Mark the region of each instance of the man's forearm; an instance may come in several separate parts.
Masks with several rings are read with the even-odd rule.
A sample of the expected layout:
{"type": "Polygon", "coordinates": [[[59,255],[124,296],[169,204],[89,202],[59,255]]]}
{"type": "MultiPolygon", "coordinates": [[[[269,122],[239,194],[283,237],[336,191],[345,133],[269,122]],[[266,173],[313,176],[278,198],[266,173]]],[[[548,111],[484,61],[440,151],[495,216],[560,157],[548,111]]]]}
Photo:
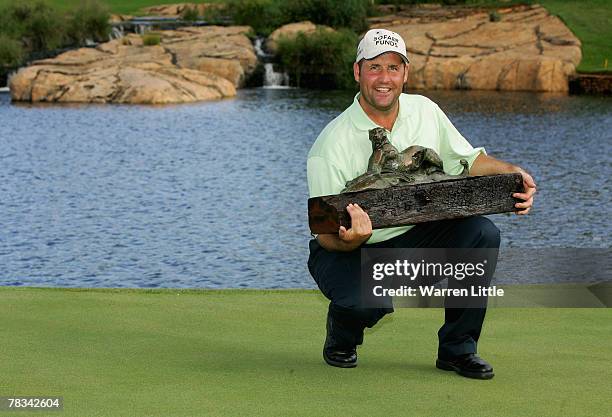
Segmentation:
{"type": "Polygon", "coordinates": [[[502,161],[487,155],[480,154],[473,163],[469,174],[473,176],[482,175],[488,175],[512,173],[516,173],[521,172],[521,168],[508,162],[502,161]]]}

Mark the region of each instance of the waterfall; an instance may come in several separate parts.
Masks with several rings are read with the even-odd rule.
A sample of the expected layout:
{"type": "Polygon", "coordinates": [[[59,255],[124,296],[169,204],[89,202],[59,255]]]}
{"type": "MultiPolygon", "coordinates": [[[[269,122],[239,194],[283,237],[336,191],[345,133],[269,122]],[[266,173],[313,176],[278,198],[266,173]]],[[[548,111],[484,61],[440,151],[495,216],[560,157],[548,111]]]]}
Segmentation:
{"type": "Polygon", "coordinates": [[[264,88],[289,88],[289,77],[287,73],[283,72],[276,72],[274,69],[274,63],[264,63],[264,88]]]}
{"type": "Polygon", "coordinates": [[[269,58],[272,56],[271,55],[265,52],[262,47],[263,43],[263,38],[259,37],[258,36],[255,40],[254,47],[257,57],[261,59],[269,58]]]}
{"type": "Polygon", "coordinates": [[[109,38],[110,36],[110,40],[119,39],[123,37],[124,37],[124,29],[122,25],[117,25],[119,26],[113,26],[109,38]]]}
{"type": "Polygon", "coordinates": [[[264,51],[263,44],[264,38],[259,37],[255,39],[254,48],[258,58],[264,65],[264,75],[263,88],[275,89],[284,88],[289,88],[289,75],[284,72],[276,72],[274,66],[274,56],[264,51]]]}

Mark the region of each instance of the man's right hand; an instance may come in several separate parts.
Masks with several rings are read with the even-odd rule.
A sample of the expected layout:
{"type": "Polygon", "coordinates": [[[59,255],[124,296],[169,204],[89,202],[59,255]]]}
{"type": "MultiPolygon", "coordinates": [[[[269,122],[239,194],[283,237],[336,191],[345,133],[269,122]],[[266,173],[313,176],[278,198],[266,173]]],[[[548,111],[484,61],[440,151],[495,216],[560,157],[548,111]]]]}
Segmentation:
{"type": "Polygon", "coordinates": [[[372,225],[368,214],[360,207],[356,204],[348,204],[347,210],[351,218],[351,228],[347,229],[343,226],[339,227],[338,235],[330,234],[321,234],[317,236],[317,241],[326,249],[332,251],[352,251],[360,246],[369,239],[372,234],[372,225]]]}
{"type": "Polygon", "coordinates": [[[340,239],[348,244],[356,244],[355,248],[359,246],[363,243],[368,240],[372,233],[372,225],[368,214],[360,207],[356,204],[348,204],[347,210],[351,218],[351,228],[347,230],[344,226],[340,226],[338,236],[340,239]]]}

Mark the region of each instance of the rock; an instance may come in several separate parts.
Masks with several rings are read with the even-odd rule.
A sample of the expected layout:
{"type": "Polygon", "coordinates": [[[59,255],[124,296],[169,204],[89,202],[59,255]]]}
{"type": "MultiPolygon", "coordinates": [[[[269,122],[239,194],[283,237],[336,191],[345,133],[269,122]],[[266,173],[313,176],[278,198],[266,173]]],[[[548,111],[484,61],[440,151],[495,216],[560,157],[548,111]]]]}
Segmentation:
{"type": "Polygon", "coordinates": [[[240,62],[234,59],[218,58],[200,57],[188,63],[187,67],[196,69],[201,71],[213,73],[232,82],[236,86],[242,85],[245,78],[245,71],[240,62]]]}
{"type": "Polygon", "coordinates": [[[114,23],[119,23],[127,21],[133,19],[133,16],[129,15],[115,14],[111,14],[109,18],[109,23],[113,24],[114,23]]]}
{"type": "Polygon", "coordinates": [[[206,27],[191,27],[173,31],[164,31],[162,41],[167,50],[173,55],[179,67],[195,69],[202,69],[227,78],[237,87],[241,87],[247,78],[255,69],[257,65],[257,57],[253,46],[246,34],[252,29],[247,26],[222,27],[216,26],[208,26],[206,27]]]}
{"type": "Polygon", "coordinates": [[[608,96],[612,95],[612,75],[608,73],[592,73],[588,74],[577,74],[570,79],[570,92],[573,94],[599,94],[608,96]]]}
{"type": "Polygon", "coordinates": [[[94,48],[83,48],[66,52],[54,58],[36,61],[30,66],[20,70],[8,80],[12,99],[18,101],[121,103],[158,104],[190,102],[228,97],[236,95],[236,88],[255,67],[257,62],[253,48],[245,33],[251,28],[245,27],[217,27],[211,26],[159,32],[161,36],[161,44],[152,46],[143,46],[142,37],[134,34],[102,44],[94,48]]]}
{"type": "Polygon", "coordinates": [[[200,16],[203,16],[208,10],[217,10],[223,7],[223,5],[219,3],[178,3],[174,4],[165,4],[147,7],[142,9],[143,13],[154,16],[167,17],[180,17],[185,10],[186,9],[197,9],[200,16]]]}
{"type": "Polygon", "coordinates": [[[581,59],[580,42],[558,18],[549,14],[542,6],[535,5],[510,7],[496,10],[501,19],[497,22],[490,22],[488,9],[460,7],[461,8],[423,7],[404,8],[400,14],[373,18],[371,27],[384,27],[399,33],[406,42],[410,66],[408,87],[419,89],[479,89],[545,91],[568,91],[568,77],[573,74],[581,59]]]}
{"type": "Polygon", "coordinates": [[[324,30],[333,31],[333,29],[327,26],[318,26],[316,25],[309,21],[301,21],[303,22],[292,23],[281,26],[272,32],[268,37],[266,43],[266,49],[275,55],[277,52],[278,40],[282,37],[288,38],[290,39],[296,37],[298,33],[310,34],[316,31],[318,27],[324,30]]]}
{"type": "Polygon", "coordinates": [[[303,22],[292,23],[284,25],[278,28],[271,33],[268,37],[266,42],[266,46],[267,50],[276,55],[277,49],[277,43],[280,37],[294,38],[297,34],[301,32],[305,34],[311,33],[316,31],[316,25],[309,21],[301,21],[303,22]]]}

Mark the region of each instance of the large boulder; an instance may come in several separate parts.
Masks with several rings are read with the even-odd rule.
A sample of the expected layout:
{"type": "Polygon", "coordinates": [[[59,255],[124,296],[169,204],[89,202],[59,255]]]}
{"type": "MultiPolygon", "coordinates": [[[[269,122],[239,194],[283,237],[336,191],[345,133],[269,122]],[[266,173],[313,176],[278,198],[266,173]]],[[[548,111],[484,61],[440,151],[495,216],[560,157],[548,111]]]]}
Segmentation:
{"type": "Polygon", "coordinates": [[[233,83],[235,87],[241,87],[247,78],[255,69],[257,65],[257,57],[253,46],[247,35],[252,29],[247,26],[234,26],[230,27],[209,26],[205,27],[192,27],[171,31],[163,31],[162,45],[171,53],[179,67],[206,71],[211,72],[227,79],[233,83]]]}
{"type": "Polygon", "coordinates": [[[115,14],[111,14],[109,18],[109,23],[114,24],[122,23],[133,19],[134,17],[131,15],[115,14]]]}
{"type": "Polygon", "coordinates": [[[303,21],[301,22],[291,23],[282,26],[273,31],[268,37],[266,42],[266,46],[267,50],[274,54],[278,53],[277,52],[278,40],[282,37],[290,38],[294,38],[299,32],[306,34],[311,33],[316,31],[316,25],[309,21],[303,21]]]}
{"type": "Polygon", "coordinates": [[[146,7],[142,9],[144,14],[165,17],[172,17],[176,18],[181,16],[183,12],[187,9],[191,10],[196,9],[201,17],[208,11],[213,10],[218,10],[222,8],[224,4],[216,3],[176,3],[174,4],[165,4],[146,7]]]}
{"type": "Polygon", "coordinates": [[[322,25],[318,26],[309,21],[301,21],[303,22],[290,23],[282,26],[273,31],[268,37],[266,43],[266,49],[273,54],[277,54],[278,42],[280,38],[294,39],[300,32],[307,35],[315,32],[319,28],[323,28],[324,30],[333,31],[333,29],[327,26],[322,25]]]}
{"type": "Polygon", "coordinates": [[[185,28],[161,33],[160,45],[144,46],[141,37],[133,34],[100,45],[95,48],[83,48],[66,52],[54,58],[36,61],[30,66],[20,70],[8,80],[12,99],[16,101],[127,103],[157,104],[189,102],[235,96],[236,88],[255,67],[256,59],[252,45],[245,35],[249,27],[224,27],[185,28]]]}
{"type": "Polygon", "coordinates": [[[568,80],[581,60],[580,42],[559,18],[549,14],[543,7],[535,5],[513,7],[497,10],[493,20],[488,10],[463,8],[453,9],[435,8],[416,8],[398,15],[385,16],[373,19],[371,27],[384,27],[399,33],[405,39],[410,62],[409,87],[419,89],[480,89],[497,90],[568,91],[568,80]]]}

